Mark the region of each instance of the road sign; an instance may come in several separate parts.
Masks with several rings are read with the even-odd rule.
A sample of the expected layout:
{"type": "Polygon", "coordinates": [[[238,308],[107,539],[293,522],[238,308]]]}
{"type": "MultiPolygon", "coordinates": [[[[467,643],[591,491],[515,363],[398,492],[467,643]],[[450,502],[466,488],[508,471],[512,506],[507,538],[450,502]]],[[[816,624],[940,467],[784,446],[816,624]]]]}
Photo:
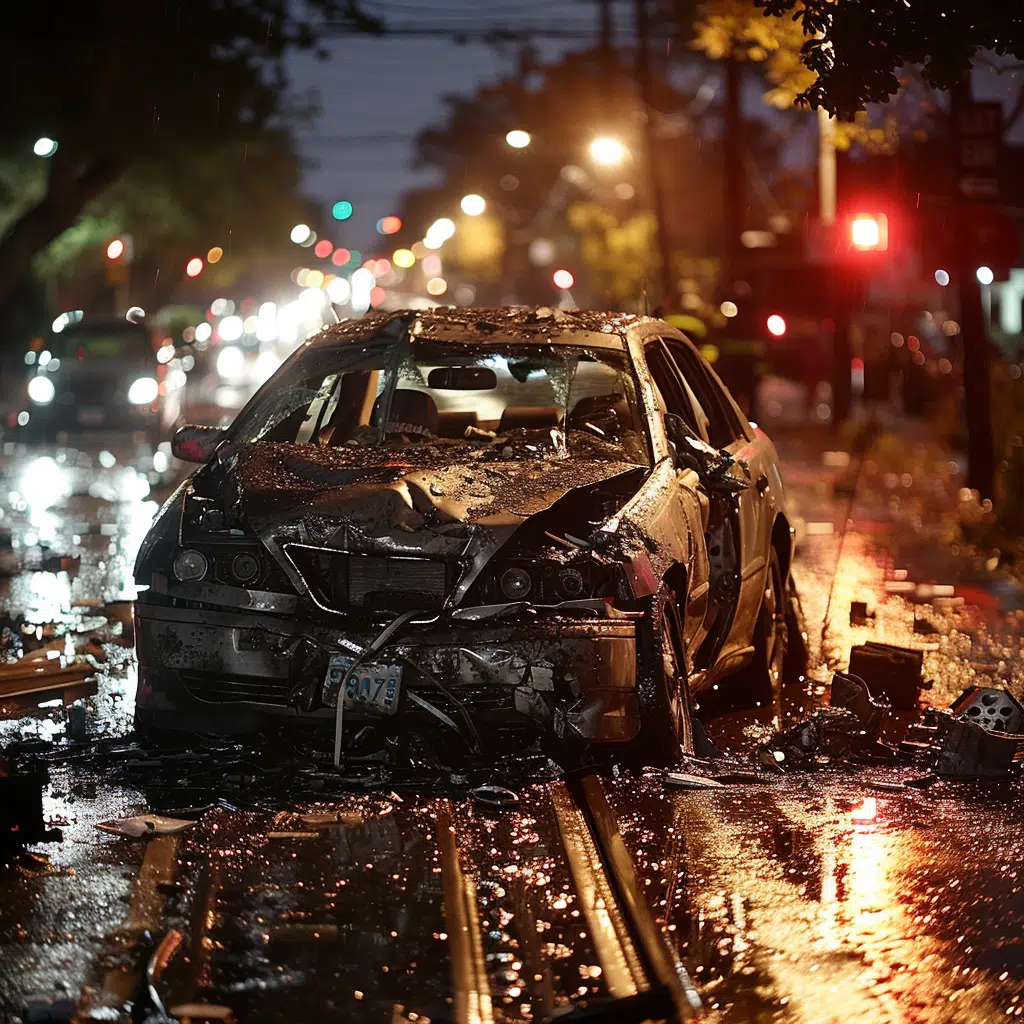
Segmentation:
{"type": "Polygon", "coordinates": [[[958,196],[967,200],[983,202],[998,202],[1000,197],[999,172],[1002,144],[1002,105],[997,101],[992,102],[973,101],[963,104],[958,112],[956,126],[956,186],[958,196]]]}

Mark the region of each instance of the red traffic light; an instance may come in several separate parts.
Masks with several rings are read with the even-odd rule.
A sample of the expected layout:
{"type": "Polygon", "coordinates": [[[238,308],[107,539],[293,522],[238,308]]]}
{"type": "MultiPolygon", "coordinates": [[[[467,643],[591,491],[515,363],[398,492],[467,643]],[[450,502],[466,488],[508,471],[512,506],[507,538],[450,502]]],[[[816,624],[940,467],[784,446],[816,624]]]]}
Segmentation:
{"type": "Polygon", "coordinates": [[[851,248],[865,252],[875,252],[888,250],[888,224],[886,215],[882,214],[857,213],[850,218],[848,224],[849,229],[848,235],[851,248]]]}
{"type": "Polygon", "coordinates": [[[109,242],[106,248],[106,255],[107,259],[113,261],[118,259],[125,253],[125,243],[123,239],[119,238],[115,238],[109,242]]]}
{"type": "Polygon", "coordinates": [[[775,337],[781,337],[786,334],[787,326],[786,320],[780,314],[771,314],[766,321],[767,330],[775,337]]]}

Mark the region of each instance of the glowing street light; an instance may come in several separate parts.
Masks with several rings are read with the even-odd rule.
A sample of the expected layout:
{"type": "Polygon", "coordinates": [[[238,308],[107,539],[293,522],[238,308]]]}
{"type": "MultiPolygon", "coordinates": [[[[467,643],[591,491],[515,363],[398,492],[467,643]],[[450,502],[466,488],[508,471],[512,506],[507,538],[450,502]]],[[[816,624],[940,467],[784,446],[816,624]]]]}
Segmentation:
{"type": "Polygon", "coordinates": [[[599,165],[610,167],[621,165],[626,158],[628,151],[622,142],[612,137],[597,137],[590,143],[589,152],[592,159],[599,165]]]}
{"type": "Polygon", "coordinates": [[[517,149],[523,149],[530,145],[531,141],[531,136],[529,132],[519,129],[515,129],[508,132],[505,137],[506,143],[511,147],[517,149]]]}
{"type": "Polygon", "coordinates": [[[460,205],[462,212],[469,216],[477,216],[483,213],[486,208],[486,202],[484,198],[477,194],[467,194],[462,199],[460,205]]]}
{"type": "Polygon", "coordinates": [[[58,143],[53,139],[44,136],[37,139],[33,146],[33,151],[36,156],[43,158],[50,158],[55,154],[58,148],[58,143]]]}
{"type": "Polygon", "coordinates": [[[291,241],[296,244],[302,245],[308,241],[312,234],[312,229],[304,223],[300,223],[295,225],[292,229],[290,235],[291,241]]]}

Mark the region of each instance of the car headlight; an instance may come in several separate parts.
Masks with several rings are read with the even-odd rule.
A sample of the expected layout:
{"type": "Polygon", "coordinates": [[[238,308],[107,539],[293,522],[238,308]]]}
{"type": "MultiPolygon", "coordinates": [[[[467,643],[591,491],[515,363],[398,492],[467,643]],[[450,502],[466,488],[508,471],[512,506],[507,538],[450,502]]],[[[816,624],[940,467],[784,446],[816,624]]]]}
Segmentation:
{"type": "Polygon", "coordinates": [[[526,599],[533,587],[533,582],[531,576],[525,569],[518,567],[511,567],[504,572],[500,579],[500,586],[503,594],[510,600],[517,600],[526,599]]]}
{"type": "Polygon", "coordinates": [[[179,581],[186,582],[201,580],[206,574],[208,569],[208,562],[206,558],[201,552],[191,549],[187,549],[180,552],[174,560],[172,568],[174,575],[179,581]]]}
{"type": "Polygon", "coordinates": [[[159,392],[157,381],[151,377],[140,377],[132,383],[128,391],[128,401],[135,405],[149,405],[157,398],[159,392]]]}
{"type": "Polygon", "coordinates": [[[40,376],[35,376],[29,382],[27,388],[27,392],[30,399],[37,404],[44,405],[51,402],[55,393],[55,388],[53,383],[48,377],[40,376]]]}

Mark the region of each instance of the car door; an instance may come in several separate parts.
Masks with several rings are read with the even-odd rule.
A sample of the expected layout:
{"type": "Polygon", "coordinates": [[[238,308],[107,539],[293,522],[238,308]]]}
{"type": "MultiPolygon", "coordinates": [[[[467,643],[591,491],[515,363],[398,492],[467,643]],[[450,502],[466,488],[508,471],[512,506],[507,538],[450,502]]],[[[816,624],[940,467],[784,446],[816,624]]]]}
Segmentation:
{"type": "MultiPolygon", "coordinates": [[[[692,548],[687,568],[690,574],[683,618],[684,639],[691,664],[707,634],[707,615],[709,599],[709,563],[704,538],[708,525],[709,502],[695,471],[689,468],[676,470],[677,499],[683,507],[683,515],[679,519],[691,524],[692,548]]],[[[681,417],[694,432],[702,437],[701,416],[684,381],[678,374],[672,361],[658,337],[645,345],[644,356],[654,386],[655,396],[662,414],[671,414],[681,417]]]]}
{"type": "Polygon", "coordinates": [[[752,429],[737,410],[721,382],[689,342],[679,338],[665,337],[665,345],[680,373],[686,380],[707,419],[708,440],[715,448],[727,450],[750,485],[738,495],[738,526],[740,541],[740,590],[731,630],[720,652],[719,660],[723,662],[744,656],[753,642],[754,628],[763,597],[773,523],[772,504],[767,493],[772,485],[768,474],[775,459],[765,436],[752,429]]]}

